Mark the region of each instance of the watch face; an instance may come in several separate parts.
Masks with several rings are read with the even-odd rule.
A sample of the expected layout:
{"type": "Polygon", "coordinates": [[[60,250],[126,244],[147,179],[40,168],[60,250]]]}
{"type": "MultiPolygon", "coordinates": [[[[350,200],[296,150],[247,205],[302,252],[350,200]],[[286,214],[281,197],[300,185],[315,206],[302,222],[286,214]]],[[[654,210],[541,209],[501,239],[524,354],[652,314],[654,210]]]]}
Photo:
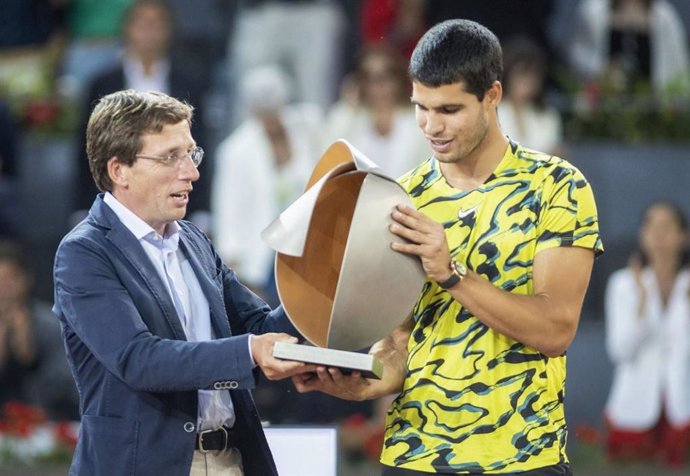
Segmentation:
{"type": "Polygon", "coordinates": [[[453,260],[452,263],[453,263],[453,267],[455,271],[460,277],[464,277],[467,273],[467,269],[465,265],[457,260],[453,260]]]}

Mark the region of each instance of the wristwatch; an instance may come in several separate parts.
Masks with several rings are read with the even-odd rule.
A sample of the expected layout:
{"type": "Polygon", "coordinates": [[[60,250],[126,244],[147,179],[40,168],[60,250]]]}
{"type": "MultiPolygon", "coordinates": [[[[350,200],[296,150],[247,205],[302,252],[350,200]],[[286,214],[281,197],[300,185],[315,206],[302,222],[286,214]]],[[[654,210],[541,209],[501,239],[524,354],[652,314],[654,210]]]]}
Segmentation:
{"type": "Polygon", "coordinates": [[[467,273],[467,269],[465,265],[454,259],[450,261],[449,267],[451,272],[451,276],[447,279],[438,283],[439,286],[444,289],[449,289],[453,287],[465,277],[467,273]]]}

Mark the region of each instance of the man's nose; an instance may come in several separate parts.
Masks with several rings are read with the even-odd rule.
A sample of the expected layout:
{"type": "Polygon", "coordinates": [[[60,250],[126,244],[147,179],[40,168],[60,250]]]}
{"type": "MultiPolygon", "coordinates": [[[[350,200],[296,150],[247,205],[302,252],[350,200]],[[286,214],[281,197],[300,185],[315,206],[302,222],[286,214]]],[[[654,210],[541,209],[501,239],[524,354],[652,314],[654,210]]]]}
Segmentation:
{"type": "Polygon", "coordinates": [[[441,117],[437,114],[430,113],[426,115],[426,119],[423,127],[424,131],[427,136],[434,136],[439,134],[443,131],[444,127],[444,123],[441,117]]]}
{"type": "Polygon", "coordinates": [[[194,163],[189,155],[183,158],[179,168],[181,177],[192,181],[197,181],[200,177],[200,173],[197,167],[194,163]]]}

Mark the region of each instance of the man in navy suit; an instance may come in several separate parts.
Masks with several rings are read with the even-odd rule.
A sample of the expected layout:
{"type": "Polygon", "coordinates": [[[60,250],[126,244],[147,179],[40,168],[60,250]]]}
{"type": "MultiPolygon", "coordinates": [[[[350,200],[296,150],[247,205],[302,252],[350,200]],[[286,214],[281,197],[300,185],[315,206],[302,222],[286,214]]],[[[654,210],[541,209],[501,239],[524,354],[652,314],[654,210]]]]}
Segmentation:
{"type": "Polygon", "coordinates": [[[279,379],[310,370],[308,365],[274,359],[271,352],[275,341],[297,341],[296,332],[281,307],[273,310],[238,281],[236,274],[222,262],[207,237],[192,224],[183,220],[203,154],[190,133],[192,107],[162,93],[125,90],[102,97],[90,117],[86,136],[89,165],[98,188],[103,192],[96,197],[87,217],[63,239],[56,253],[54,273],[55,291],[54,311],[61,321],[68,358],[80,397],[81,428],[70,475],[103,475],[274,475],[276,471],[250,392],[260,369],[268,379],[279,379]]]}

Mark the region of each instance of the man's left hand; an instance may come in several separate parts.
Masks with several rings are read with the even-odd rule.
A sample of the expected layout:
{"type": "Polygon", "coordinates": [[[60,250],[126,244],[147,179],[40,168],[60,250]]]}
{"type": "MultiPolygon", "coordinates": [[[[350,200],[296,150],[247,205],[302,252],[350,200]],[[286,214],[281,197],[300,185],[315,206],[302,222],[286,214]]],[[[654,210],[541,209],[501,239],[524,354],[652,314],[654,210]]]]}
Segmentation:
{"type": "Polygon", "coordinates": [[[444,227],[439,223],[413,208],[405,205],[398,205],[391,215],[395,223],[390,225],[390,231],[408,241],[407,243],[392,242],[391,246],[393,250],[404,253],[418,256],[426,274],[431,280],[440,281],[448,279],[450,272],[449,265],[451,258],[446,238],[444,227]]]}

